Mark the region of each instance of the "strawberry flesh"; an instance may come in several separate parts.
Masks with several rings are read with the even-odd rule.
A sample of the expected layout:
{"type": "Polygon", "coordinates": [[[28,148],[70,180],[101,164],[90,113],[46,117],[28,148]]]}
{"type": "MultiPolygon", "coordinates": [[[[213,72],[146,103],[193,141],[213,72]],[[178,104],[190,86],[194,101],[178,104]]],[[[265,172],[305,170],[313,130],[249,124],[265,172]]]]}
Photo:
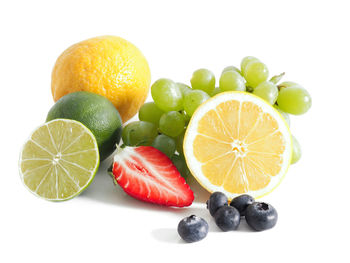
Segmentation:
{"type": "Polygon", "coordinates": [[[114,179],[128,195],[140,200],[161,205],[170,206],[182,207],[191,205],[194,199],[193,193],[175,166],[167,156],[160,151],[150,146],[141,146],[137,147],[127,147],[120,149],[114,157],[113,172],[114,179]]]}

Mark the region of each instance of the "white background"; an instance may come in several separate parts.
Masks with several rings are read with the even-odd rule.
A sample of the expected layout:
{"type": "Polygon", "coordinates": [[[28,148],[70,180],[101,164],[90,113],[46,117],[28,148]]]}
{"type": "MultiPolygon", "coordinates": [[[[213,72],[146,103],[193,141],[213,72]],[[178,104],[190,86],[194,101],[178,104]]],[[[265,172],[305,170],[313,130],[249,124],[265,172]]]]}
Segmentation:
{"type": "Polygon", "coordinates": [[[2,1],[0,5],[0,21],[1,35],[0,48],[1,166],[0,197],[0,262],[7,262],[249,262],[349,262],[348,247],[349,233],[349,133],[349,96],[350,54],[349,27],[350,21],[348,1],[188,1],[31,1],[2,1]],[[255,55],[267,64],[272,74],[286,72],[285,80],[296,81],[308,89],[312,96],[313,105],[308,114],[291,118],[291,130],[303,146],[303,155],[300,162],[291,167],[285,179],[277,189],[263,199],[276,207],[279,214],[279,222],[273,230],[258,233],[250,231],[243,221],[238,231],[225,233],[219,231],[205,209],[206,193],[194,186],[197,195],[196,202],[192,207],[183,209],[165,208],[143,203],[126,196],[120,188],[114,185],[106,172],[107,163],[103,163],[91,186],[80,196],[70,201],[58,203],[48,202],[37,198],[26,190],[19,179],[17,165],[20,148],[32,130],[43,122],[49,109],[53,104],[50,88],[51,71],[56,59],[62,51],[72,44],[91,37],[107,34],[121,36],[138,46],[147,58],[152,72],[152,82],[163,76],[188,83],[193,71],[202,67],[210,68],[218,77],[225,65],[239,65],[242,56],[255,55]],[[196,214],[207,219],[211,228],[207,238],[200,242],[191,244],[182,243],[175,230],[180,219],[191,214],[196,214]]]}

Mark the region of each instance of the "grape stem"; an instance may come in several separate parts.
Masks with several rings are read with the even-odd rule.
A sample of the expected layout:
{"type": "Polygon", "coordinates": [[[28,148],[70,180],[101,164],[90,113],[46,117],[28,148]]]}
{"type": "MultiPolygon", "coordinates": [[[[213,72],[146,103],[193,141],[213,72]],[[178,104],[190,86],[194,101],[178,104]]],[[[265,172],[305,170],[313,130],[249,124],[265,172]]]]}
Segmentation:
{"type": "Polygon", "coordinates": [[[255,90],[251,87],[249,86],[246,86],[246,91],[251,93],[255,90]]]}
{"type": "Polygon", "coordinates": [[[112,163],[107,170],[107,173],[113,178],[114,178],[113,171],[113,167],[114,161],[113,159],[112,163]]]}
{"type": "Polygon", "coordinates": [[[278,75],[273,76],[270,80],[270,82],[271,82],[275,84],[276,84],[281,81],[281,80],[285,74],[285,72],[282,73],[278,75]]]}
{"type": "Polygon", "coordinates": [[[286,88],[286,86],[282,85],[277,85],[278,90],[280,91],[284,88],[286,88]]]}
{"type": "Polygon", "coordinates": [[[119,146],[117,143],[116,148],[116,149],[120,148],[123,149],[128,145],[123,144],[119,146]]]}

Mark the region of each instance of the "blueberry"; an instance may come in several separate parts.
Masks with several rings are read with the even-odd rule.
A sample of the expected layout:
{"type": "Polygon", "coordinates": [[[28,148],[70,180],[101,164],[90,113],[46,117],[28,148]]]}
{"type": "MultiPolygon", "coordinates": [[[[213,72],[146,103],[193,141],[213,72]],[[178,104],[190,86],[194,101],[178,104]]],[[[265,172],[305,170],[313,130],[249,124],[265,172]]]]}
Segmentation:
{"type": "Polygon", "coordinates": [[[196,242],[201,240],[205,238],[208,232],[209,227],[207,222],[202,218],[193,215],[190,216],[185,218],[180,221],[178,225],[178,229],[177,229],[180,236],[184,241],[189,242],[196,242]]]}
{"type": "Polygon", "coordinates": [[[228,200],[226,196],[226,195],[220,192],[214,192],[206,203],[207,204],[207,208],[212,216],[214,216],[216,211],[223,206],[227,206],[228,204],[228,200]]]}
{"type": "Polygon", "coordinates": [[[220,208],[219,208],[215,214],[214,216],[217,226],[223,231],[227,231],[236,230],[240,222],[240,214],[236,208],[229,206],[224,206],[220,208]]]}
{"type": "Polygon", "coordinates": [[[272,228],[276,225],[278,217],[278,216],[277,212],[275,208],[269,204],[261,202],[255,202],[247,207],[245,214],[245,217],[247,222],[249,226],[258,231],[266,230],[272,228]]]}
{"type": "Polygon", "coordinates": [[[238,196],[231,201],[230,206],[235,207],[239,212],[241,216],[243,216],[245,215],[245,211],[248,206],[249,205],[254,203],[255,202],[254,198],[249,195],[245,194],[238,196]]]}

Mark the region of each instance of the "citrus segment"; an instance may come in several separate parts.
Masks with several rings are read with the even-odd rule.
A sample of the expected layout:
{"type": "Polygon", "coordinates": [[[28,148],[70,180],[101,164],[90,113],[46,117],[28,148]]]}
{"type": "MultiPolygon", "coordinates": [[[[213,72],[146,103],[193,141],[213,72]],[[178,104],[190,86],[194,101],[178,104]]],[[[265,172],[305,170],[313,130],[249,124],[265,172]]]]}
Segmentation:
{"type": "Polygon", "coordinates": [[[246,176],[248,181],[249,189],[254,190],[254,191],[258,190],[262,187],[266,187],[271,180],[269,174],[265,170],[260,167],[262,166],[257,166],[255,162],[248,158],[247,158],[245,159],[244,160],[245,174],[246,176]]]}
{"type": "Polygon", "coordinates": [[[232,160],[232,164],[231,168],[226,175],[224,183],[222,186],[226,191],[233,192],[240,194],[248,191],[248,187],[245,176],[241,176],[245,173],[243,166],[242,160],[239,158],[232,160]]]}
{"type": "Polygon", "coordinates": [[[232,138],[228,131],[225,129],[225,125],[224,124],[215,110],[209,110],[205,115],[199,122],[198,125],[198,132],[213,138],[227,142],[231,142],[232,138]]]}
{"type": "Polygon", "coordinates": [[[57,197],[58,193],[56,186],[57,174],[55,167],[51,167],[51,168],[45,175],[41,180],[39,184],[37,185],[35,190],[34,190],[38,195],[43,197],[47,199],[53,199],[57,197]]]}
{"type": "Polygon", "coordinates": [[[26,184],[28,187],[32,192],[36,191],[37,187],[40,186],[40,182],[43,181],[44,177],[50,172],[52,172],[52,168],[50,165],[46,165],[44,166],[40,166],[36,168],[25,170],[25,172],[23,174],[23,179],[26,184]]]}
{"type": "Polygon", "coordinates": [[[208,179],[212,184],[217,186],[221,186],[224,182],[223,182],[226,176],[227,171],[229,170],[232,165],[232,161],[235,157],[235,153],[231,152],[228,152],[203,164],[202,169],[203,173],[208,175],[208,179]]]}
{"type": "Polygon", "coordinates": [[[20,156],[19,165],[20,175],[25,186],[33,193],[38,196],[48,200],[67,200],[77,195],[85,189],[91,182],[97,170],[99,163],[99,156],[97,143],[95,138],[91,132],[82,124],[76,121],[65,119],[57,119],[44,124],[35,130],[24,145],[20,156]]]}
{"type": "Polygon", "coordinates": [[[238,139],[240,140],[244,140],[244,139],[254,127],[255,123],[258,121],[260,116],[262,112],[261,108],[255,104],[251,102],[242,102],[241,105],[239,127],[238,139]]]}
{"type": "Polygon", "coordinates": [[[34,133],[33,132],[32,139],[35,144],[36,142],[38,147],[41,147],[47,151],[47,152],[52,153],[56,151],[58,149],[54,148],[56,147],[53,141],[51,133],[48,127],[46,126],[44,126],[44,128],[39,130],[34,133]],[[40,140],[41,136],[42,137],[48,138],[48,140],[40,140]],[[38,141],[40,141],[40,144],[38,144],[38,141]]]}
{"type": "Polygon", "coordinates": [[[273,176],[277,175],[280,171],[282,167],[283,161],[281,155],[269,154],[261,152],[248,152],[246,160],[252,162],[262,171],[266,174],[272,176],[273,176]]]}
{"type": "Polygon", "coordinates": [[[266,113],[262,113],[257,121],[243,140],[247,143],[251,143],[255,141],[270,135],[278,129],[278,124],[277,122],[270,114],[266,113]]]}
{"type": "Polygon", "coordinates": [[[282,154],[286,148],[284,142],[284,137],[282,133],[281,132],[277,132],[266,136],[267,137],[261,138],[260,137],[255,141],[254,141],[247,145],[247,149],[250,151],[253,151],[261,153],[265,153],[282,154]]]}
{"type": "MultiPolygon", "coordinates": [[[[216,110],[218,113],[221,119],[225,124],[225,125],[230,132],[230,134],[233,138],[237,138],[238,136],[239,119],[240,117],[239,113],[240,109],[240,103],[237,101],[227,101],[229,102],[224,102],[221,104],[217,106],[216,110]]],[[[231,141],[233,140],[229,140],[229,142],[231,141]]]]}
{"type": "Polygon", "coordinates": [[[217,95],[202,104],[193,115],[186,132],[184,142],[184,153],[188,167],[201,185],[211,192],[218,191],[224,192],[231,199],[242,193],[248,193],[256,197],[265,195],[277,186],[286,172],[291,160],[291,136],[288,127],[280,114],[266,102],[256,96],[243,92],[225,92],[217,95]]]}
{"type": "Polygon", "coordinates": [[[193,145],[194,143],[194,154],[199,161],[202,162],[206,162],[217,157],[218,156],[229,152],[232,148],[232,146],[228,143],[222,142],[210,137],[202,136],[204,135],[199,134],[195,139],[193,145]]]}

